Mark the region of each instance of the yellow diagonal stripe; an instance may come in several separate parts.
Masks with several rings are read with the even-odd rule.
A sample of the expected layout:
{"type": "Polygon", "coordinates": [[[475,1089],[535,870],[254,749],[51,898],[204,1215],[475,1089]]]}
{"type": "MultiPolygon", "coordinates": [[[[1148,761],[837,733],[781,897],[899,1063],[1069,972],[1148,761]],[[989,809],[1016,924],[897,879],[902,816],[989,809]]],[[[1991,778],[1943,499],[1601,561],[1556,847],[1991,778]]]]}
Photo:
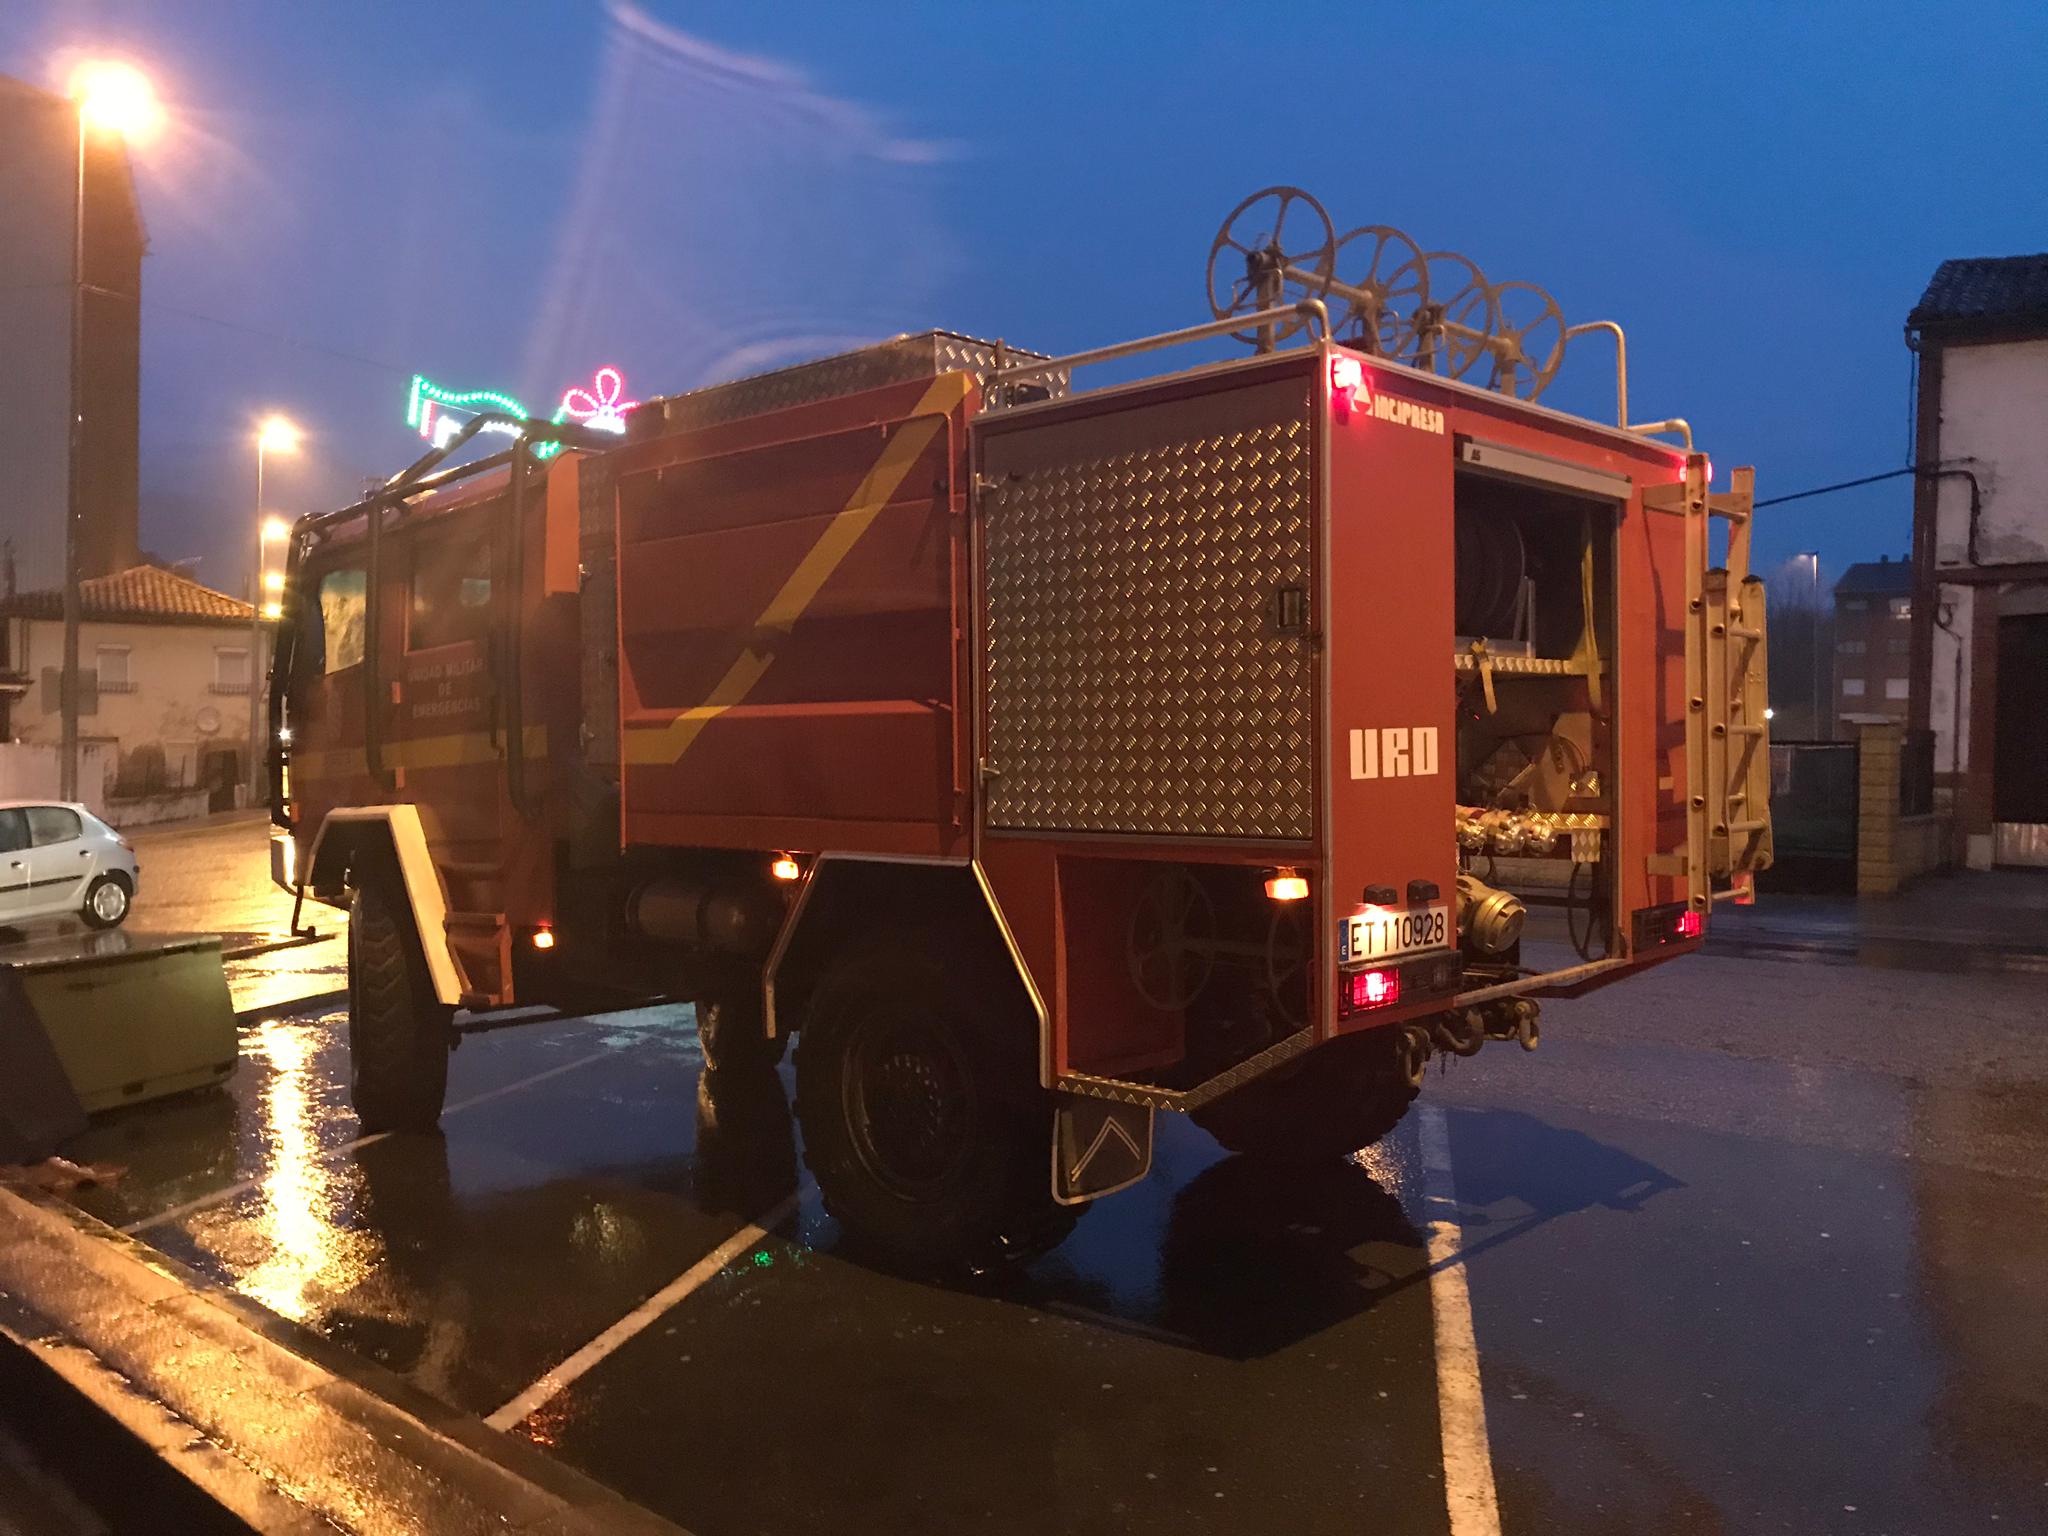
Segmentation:
{"type": "MultiPolygon", "coordinates": [[[[850,497],[799,562],[756,621],[756,630],[786,634],[885,506],[894,499],[906,475],[944,426],[948,417],[964,397],[972,379],[967,374],[949,373],[935,379],[850,497]]],[[[701,704],[683,711],[658,727],[626,729],[622,749],[627,764],[672,764],[679,761],[709,722],[745,699],[771,664],[773,652],[748,644],[701,704]]]]}
{"type": "MultiPolygon", "coordinates": [[[[381,753],[383,767],[414,770],[475,765],[500,761],[503,749],[485,732],[469,732],[384,742],[381,753]]],[[[357,746],[291,752],[289,762],[293,771],[303,779],[320,779],[368,773],[364,748],[357,746]]],[[[523,731],[526,758],[546,756],[546,728],[528,724],[523,731]]]]}

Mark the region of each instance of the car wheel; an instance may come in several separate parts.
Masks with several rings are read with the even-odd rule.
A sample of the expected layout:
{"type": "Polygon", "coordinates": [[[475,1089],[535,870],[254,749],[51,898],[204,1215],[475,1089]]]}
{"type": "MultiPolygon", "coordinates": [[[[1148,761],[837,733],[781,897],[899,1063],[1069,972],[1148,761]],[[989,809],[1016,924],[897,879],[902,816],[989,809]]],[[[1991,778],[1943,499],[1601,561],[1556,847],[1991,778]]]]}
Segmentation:
{"type": "Polygon", "coordinates": [[[80,914],[86,925],[98,929],[109,929],[119,926],[128,914],[131,902],[132,888],[126,876],[118,873],[108,873],[96,877],[88,887],[80,914]]]}

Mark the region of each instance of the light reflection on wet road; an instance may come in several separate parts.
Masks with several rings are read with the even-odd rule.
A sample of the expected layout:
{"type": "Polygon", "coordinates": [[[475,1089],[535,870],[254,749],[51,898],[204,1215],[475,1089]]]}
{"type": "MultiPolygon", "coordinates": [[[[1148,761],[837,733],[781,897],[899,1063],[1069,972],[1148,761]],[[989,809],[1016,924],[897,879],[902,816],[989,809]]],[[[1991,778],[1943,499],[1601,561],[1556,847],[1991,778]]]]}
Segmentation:
{"type": "MultiPolygon", "coordinates": [[[[516,1431],[704,1536],[757,1531],[1445,1531],[1443,1468],[1414,1123],[1357,1161],[1300,1176],[1225,1157],[1191,1124],[1163,1118],[1155,1174],[1092,1214],[1067,1244],[1002,1289],[914,1285],[847,1259],[801,1168],[785,1073],[703,1075],[686,1009],[474,1032],[454,1058],[445,1136],[360,1139],[344,1097],[343,1017],[332,1012],[253,1026],[231,1092],[142,1108],[103,1124],[81,1154],[130,1163],[128,1179],[79,1198],[99,1216],[128,1224],[228,1189],[235,1193],[142,1232],[165,1250],[463,1409],[489,1414],[794,1191],[796,1213],[530,1417],[516,1431]]],[[[2032,979],[1938,973],[1707,956],[1552,1012],[1538,1056],[1496,1050],[1432,1076],[1425,1095],[1445,1108],[1504,1530],[2048,1530],[2048,1331],[2026,1326],[2048,1300],[2048,1044],[2032,979]]]]}

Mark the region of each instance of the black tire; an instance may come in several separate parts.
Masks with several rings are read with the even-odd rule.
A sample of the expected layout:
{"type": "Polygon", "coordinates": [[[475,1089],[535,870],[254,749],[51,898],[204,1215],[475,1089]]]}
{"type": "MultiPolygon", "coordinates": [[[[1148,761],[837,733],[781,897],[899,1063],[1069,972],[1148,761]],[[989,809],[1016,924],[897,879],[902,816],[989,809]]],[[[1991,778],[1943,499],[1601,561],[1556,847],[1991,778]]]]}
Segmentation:
{"type": "Polygon", "coordinates": [[[364,1133],[432,1131],[436,1125],[445,1099],[453,1009],[437,1000],[410,917],[381,877],[372,875],[357,885],[351,906],[348,977],[351,1098],[364,1133]]]}
{"type": "Polygon", "coordinates": [[[807,1162],[829,1210],[856,1247],[895,1267],[923,1273],[956,1273],[1022,1263],[1062,1242],[1084,1208],[1058,1205],[1051,1192],[1053,1098],[1038,1082],[1035,1020],[1021,1010],[989,1003],[1004,993],[965,959],[966,948],[951,935],[921,934],[847,950],[831,964],[810,999],[797,1053],[797,1104],[807,1162]]]}
{"type": "Polygon", "coordinates": [[[127,877],[118,871],[97,876],[89,885],[82,902],[79,915],[88,927],[103,930],[119,927],[129,913],[133,889],[127,877]],[[110,898],[102,895],[102,891],[118,891],[120,895],[118,910],[111,916],[103,915],[99,908],[109,905],[110,898]]]}
{"type": "Polygon", "coordinates": [[[1398,1125],[1419,1091],[1406,1070],[1400,1031],[1382,1028],[1338,1039],[1194,1111],[1191,1117],[1229,1151],[1278,1161],[1319,1162],[1340,1158],[1379,1141],[1398,1125]]]}
{"type": "Polygon", "coordinates": [[[778,1064],[786,1052],[787,1038],[767,1036],[758,976],[717,994],[697,999],[695,1006],[699,1042],[706,1070],[752,1071],[778,1064]]]}

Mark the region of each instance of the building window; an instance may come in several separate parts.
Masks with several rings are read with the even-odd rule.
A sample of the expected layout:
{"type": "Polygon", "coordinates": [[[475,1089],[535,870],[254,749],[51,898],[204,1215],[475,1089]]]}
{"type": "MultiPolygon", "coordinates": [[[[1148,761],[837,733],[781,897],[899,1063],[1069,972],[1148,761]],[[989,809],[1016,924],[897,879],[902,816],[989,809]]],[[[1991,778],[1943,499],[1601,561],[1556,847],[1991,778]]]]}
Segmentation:
{"type": "Polygon", "coordinates": [[[1891,638],[1887,643],[1887,650],[1889,654],[1897,656],[1910,654],[1910,638],[1891,638]]]}
{"type": "Polygon", "coordinates": [[[1863,599],[1857,598],[1843,599],[1839,604],[1841,611],[1851,613],[1862,613],[1868,611],[1868,603],[1863,599]]]}
{"type": "Polygon", "coordinates": [[[251,686],[249,650],[238,647],[216,647],[214,654],[214,677],[211,691],[218,694],[246,694],[251,686]]]}
{"type": "Polygon", "coordinates": [[[1859,656],[1865,654],[1866,648],[1866,642],[1862,640],[1843,640],[1837,644],[1837,653],[1843,655],[1859,656]]]}
{"type": "Polygon", "coordinates": [[[97,648],[96,657],[97,688],[101,694],[134,692],[134,687],[130,667],[131,647],[102,645],[97,648]]]}
{"type": "Polygon", "coordinates": [[[408,633],[408,650],[420,650],[462,642],[481,641],[489,633],[491,593],[490,550],[479,530],[466,541],[461,535],[418,537],[413,544],[408,633]]]}
{"type": "Polygon", "coordinates": [[[1895,618],[1911,618],[1911,599],[1907,597],[1895,597],[1890,600],[1889,609],[1891,616],[1895,618]]]}
{"type": "Polygon", "coordinates": [[[1898,701],[1908,699],[1909,679],[1893,677],[1885,680],[1885,696],[1887,700],[1898,701]]]}
{"type": "Polygon", "coordinates": [[[1865,681],[1861,678],[1848,678],[1843,680],[1841,685],[1842,695],[1846,698],[1862,698],[1865,693],[1865,681]]]}
{"type": "Polygon", "coordinates": [[[318,609],[323,636],[324,672],[330,674],[361,663],[365,654],[366,592],[365,572],[358,568],[331,570],[320,578],[318,609]]]}

